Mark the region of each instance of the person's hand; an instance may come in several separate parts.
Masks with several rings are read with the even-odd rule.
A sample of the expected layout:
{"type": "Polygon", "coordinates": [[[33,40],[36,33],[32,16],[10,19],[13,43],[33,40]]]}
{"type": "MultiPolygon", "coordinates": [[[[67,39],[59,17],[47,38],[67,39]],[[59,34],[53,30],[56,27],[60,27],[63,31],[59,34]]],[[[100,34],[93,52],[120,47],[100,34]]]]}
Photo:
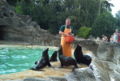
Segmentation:
{"type": "Polygon", "coordinates": [[[73,33],[69,33],[69,35],[74,36],[74,34],[73,33]]]}
{"type": "Polygon", "coordinates": [[[70,36],[70,34],[68,34],[64,33],[64,36],[70,36]]]}
{"type": "Polygon", "coordinates": [[[69,34],[65,33],[60,31],[59,34],[65,36],[69,36],[69,34]]]}

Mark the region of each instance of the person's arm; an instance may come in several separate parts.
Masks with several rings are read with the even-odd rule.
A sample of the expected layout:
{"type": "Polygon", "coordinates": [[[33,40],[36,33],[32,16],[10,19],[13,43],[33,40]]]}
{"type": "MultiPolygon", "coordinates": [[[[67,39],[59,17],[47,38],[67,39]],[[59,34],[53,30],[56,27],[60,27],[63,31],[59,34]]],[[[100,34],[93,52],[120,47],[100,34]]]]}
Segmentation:
{"type": "Polygon", "coordinates": [[[64,32],[60,31],[59,32],[60,35],[64,35],[64,32]]]}
{"type": "Polygon", "coordinates": [[[60,27],[59,34],[64,36],[68,36],[69,34],[64,33],[65,27],[64,25],[60,27]]]}

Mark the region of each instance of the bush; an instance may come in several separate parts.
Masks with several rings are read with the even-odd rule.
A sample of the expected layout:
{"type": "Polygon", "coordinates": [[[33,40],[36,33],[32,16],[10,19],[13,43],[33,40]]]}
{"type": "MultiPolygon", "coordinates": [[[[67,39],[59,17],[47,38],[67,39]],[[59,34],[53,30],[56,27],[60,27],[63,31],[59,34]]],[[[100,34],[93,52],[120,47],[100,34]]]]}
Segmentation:
{"type": "Polygon", "coordinates": [[[17,5],[15,8],[16,13],[23,14],[21,5],[17,5]]]}
{"type": "Polygon", "coordinates": [[[87,27],[80,27],[77,34],[78,37],[87,38],[88,38],[92,29],[93,28],[87,27]]]}
{"type": "Polygon", "coordinates": [[[105,12],[101,14],[96,18],[96,20],[93,25],[92,28],[93,28],[92,31],[92,35],[96,37],[98,37],[99,35],[99,37],[103,35],[103,34],[109,37],[113,34],[114,30],[117,28],[116,25],[116,20],[112,15],[112,14],[108,12],[105,12]]]}

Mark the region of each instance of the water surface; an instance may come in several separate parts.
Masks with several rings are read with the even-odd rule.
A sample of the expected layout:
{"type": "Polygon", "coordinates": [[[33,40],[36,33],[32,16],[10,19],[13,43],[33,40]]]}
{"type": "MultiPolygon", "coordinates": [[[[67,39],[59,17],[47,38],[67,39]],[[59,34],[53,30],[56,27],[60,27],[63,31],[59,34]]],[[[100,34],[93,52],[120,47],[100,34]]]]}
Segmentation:
{"type": "MultiPolygon", "coordinates": [[[[42,51],[46,48],[41,49],[43,48],[26,48],[22,47],[24,48],[19,47],[21,48],[17,47],[7,47],[9,48],[3,47],[5,48],[0,48],[0,74],[6,74],[18,72],[22,71],[27,70],[33,66],[34,66],[34,62],[41,57],[42,53],[42,51]]],[[[53,50],[49,50],[49,56],[52,56],[50,55],[54,52],[53,50]]]]}

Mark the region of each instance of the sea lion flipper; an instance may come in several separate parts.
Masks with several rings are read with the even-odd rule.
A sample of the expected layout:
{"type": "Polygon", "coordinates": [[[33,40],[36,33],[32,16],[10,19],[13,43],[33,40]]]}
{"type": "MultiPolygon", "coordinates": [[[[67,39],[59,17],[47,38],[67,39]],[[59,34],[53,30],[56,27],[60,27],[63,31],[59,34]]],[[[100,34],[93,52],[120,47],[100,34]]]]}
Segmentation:
{"type": "Polygon", "coordinates": [[[47,65],[50,67],[52,66],[50,63],[49,61],[47,65]]]}
{"type": "Polygon", "coordinates": [[[35,64],[39,63],[37,62],[39,61],[35,61],[35,64]]]}
{"type": "Polygon", "coordinates": [[[57,61],[57,51],[55,51],[50,58],[50,61],[53,62],[57,61]]]}
{"type": "Polygon", "coordinates": [[[76,67],[74,68],[78,68],[77,62],[74,66],[76,67]]]}
{"type": "Polygon", "coordinates": [[[33,68],[30,68],[30,70],[39,71],[43,71],[45,70],[33,68]]]}

